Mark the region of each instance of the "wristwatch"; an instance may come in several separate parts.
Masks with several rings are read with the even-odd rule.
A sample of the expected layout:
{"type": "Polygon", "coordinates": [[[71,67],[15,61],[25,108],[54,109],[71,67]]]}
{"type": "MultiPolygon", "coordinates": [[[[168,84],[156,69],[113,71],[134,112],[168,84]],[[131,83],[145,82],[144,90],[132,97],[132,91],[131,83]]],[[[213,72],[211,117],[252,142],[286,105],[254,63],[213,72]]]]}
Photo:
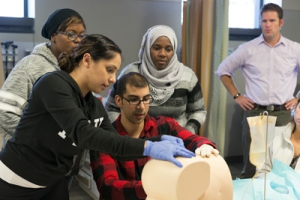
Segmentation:
{"type": "Polygon", "coordinates": [[[242,94],[238,93],[232,97],[234,98],[235,99],[241,95],[242,94]]]}

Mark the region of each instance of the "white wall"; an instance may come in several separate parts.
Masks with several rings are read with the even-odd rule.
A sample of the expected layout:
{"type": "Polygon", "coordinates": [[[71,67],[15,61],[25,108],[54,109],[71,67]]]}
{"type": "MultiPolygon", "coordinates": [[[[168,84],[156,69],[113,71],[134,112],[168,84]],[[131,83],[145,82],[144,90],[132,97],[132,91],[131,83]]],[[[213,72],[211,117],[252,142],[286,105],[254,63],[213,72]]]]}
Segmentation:
{"type": "MultiPolygon", "coordinates": [[[[35,34],[11,34],[0,33],[1,41],[12,40],[19,46],[19,58],[23,58],[25,49],[31,49],[38,43],[46,41],[40,34],[42,27],[44,23],[52,12],[59,8],[71,8],[79,12],[85,20],[87,27],[87,33],[99,33],[107,36],[113,40],[119,45],[123,52],[123,60],[122,67],[138,59],[137,55],[139,50],[142,38],[147,29],[155,25],[164,24],[173,28],[177,35],[179,44],[181,44],[181,0],[89,0],[85,1],[79,0],[36,0],[35,3],[36,14],[35,23],[35,34]]],[[[107,96],[107,91],[102,94],[107,96]]]]}
{"type": "MultiPolygon", "coordinates": [[[[226,114],[227,118],[226,123],[226,134],[227,134],[225,147],[226,151],[225,154],[226,157],[237,156],[242,156],[242,146],[241,141],[242,127],[241,122],[242,124],[243,111],[235,102],[231,96],[227,92],[227,110],[226,114]]],[[[285,23],[281,31],[282,35],[296,42],[300,43],[300,28],[299,24],[300,16],[300,0],[284,0],[282,5],[284,12],[284,19],[285,23]]],[[[234,81],[241,93],[243,93],[245,85],[243,76],[241,70],[237,70],[233,77],[234,81]]],[[[229,41],[229,46],[235,49],[239,47],[238,46],[247,41],[229,41]]],[[[298,73],[298,83],[296,88],[295,93],[300,90],[300,73],[298,73]]]]}

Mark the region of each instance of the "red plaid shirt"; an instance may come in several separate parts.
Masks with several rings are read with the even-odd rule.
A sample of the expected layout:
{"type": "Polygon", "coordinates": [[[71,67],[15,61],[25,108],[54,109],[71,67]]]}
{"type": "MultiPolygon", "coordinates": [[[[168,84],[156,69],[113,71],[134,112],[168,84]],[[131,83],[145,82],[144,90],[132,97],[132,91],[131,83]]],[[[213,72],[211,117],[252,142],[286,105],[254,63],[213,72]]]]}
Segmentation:
{"type": "MultiPolygon", "coordinates": [[[[93,173],[93,175],[100,193],[100,199],[105,200],[129,200],[144,199],[146,198],[146,194],[142,186],[141,179],[141,174],[144,166],[150,158],[150,157],[141,158],[136,160],[128,161],[124,161],[116,160],[109,155],[108,154],[91,151],[91,166],[93,173]]],[[[204,137],[192,134],[177,123],[174,119],[161,116],[162,117],[153,118],[147,115],[144,128],[140,135],[140,138],[148,138],[166,134],[178,137],[182,139],[186,148],[194,152],[196,148],[200,147],[203,144],[209,144],[216,148],[215,144],[204,137]]],[[[113,124],[119,134],[125,136],[129,136],[120,121],[120,115],[117,120],[113,124]]]]}

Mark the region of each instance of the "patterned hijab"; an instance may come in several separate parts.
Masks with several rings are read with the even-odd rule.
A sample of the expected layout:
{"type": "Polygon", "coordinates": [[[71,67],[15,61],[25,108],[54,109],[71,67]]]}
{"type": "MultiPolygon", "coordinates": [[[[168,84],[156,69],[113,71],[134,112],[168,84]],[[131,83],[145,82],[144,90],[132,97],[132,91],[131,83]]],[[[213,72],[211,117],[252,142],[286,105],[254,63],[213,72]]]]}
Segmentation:
{"type": "Polygon", "coordinates": [[[177,39],[175,32],[170,27],[163,25],[158,25],[148,29],[148,30],[143,37],[142,43],[139,52],[139,59],[141,64],[139,70],[142,75],[146,77],[150,84],[150,91],[154,101],[152,106],[160,105],[166,102],[174,92],[174,89],[181,79],[184,69],[184,65],[178,61],[176,51],[178,46],[177,39]],[[174,54],[166,68],[162,70],[157,70],[151,59],[150,50],[151,47],[158,37],[163,36],[168,37],[172,45],[174,54]]]}

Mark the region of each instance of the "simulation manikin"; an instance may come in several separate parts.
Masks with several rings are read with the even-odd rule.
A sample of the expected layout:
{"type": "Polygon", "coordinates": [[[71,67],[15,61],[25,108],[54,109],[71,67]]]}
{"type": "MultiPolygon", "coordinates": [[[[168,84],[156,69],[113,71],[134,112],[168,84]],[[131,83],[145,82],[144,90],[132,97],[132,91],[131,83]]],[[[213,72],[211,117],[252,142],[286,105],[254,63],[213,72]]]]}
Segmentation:
{"type": "Polygon", "coordinates": [[[213,200],[229,200],[233,199],[233,189],[230,171],[224,159],[220,156],[212,156],[208,158],[203,158],[200,156],[189,158],[178,157],[177,159],[182,163],[183,167],[179,168],[166,161],[151,159],[144,167],[142,175],[142,181],[144,189],[147,194],[147,200],[213,200]]]}

